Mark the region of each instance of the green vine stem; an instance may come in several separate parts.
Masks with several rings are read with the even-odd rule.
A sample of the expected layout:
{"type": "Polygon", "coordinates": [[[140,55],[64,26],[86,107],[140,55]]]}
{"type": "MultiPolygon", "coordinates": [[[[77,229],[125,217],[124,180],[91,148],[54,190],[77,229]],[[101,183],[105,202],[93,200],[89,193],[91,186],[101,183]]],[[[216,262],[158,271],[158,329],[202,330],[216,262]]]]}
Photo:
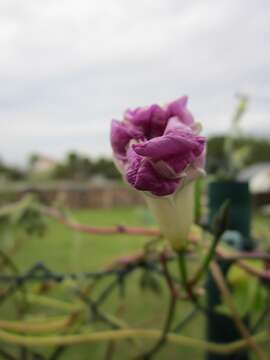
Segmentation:
{"type": "Polygon", "coordinates": [[[180,276],[183,288],[185,289],[189,297],[195,305],[196,303],[197,305],[197,298],[193,291],[188,279],[187,267],[186,260],[186,255],[185,251],[181,251],[177,253],[178,257],[178,264],[180,276]]]}
{"type": "MultiPolygon", "coordinates": [[[[124,330],[113,330],[71,335],[39,336],[26,336],[13,334],[3,330],[0,330],[0,341],[9,344],[27,346],[43,347],[47,346],[50,347],[62,345],[77,345],[87,343],[106,341],[111,340],[118,341],[130,338],[153,339],[159,339],[161,335],[161,331],[157,330],[133,329],[126,329],[124,330]]],[[[243,339],[226,344],[220,344],[208,342],[202,340],[174,334],[172,333],[168,333],[166,338],[168,342],[185,347],[193,347],[201,350],[215,352],[213,353],[227,354],[235,352],[247,347],[248,345],[246,339],[243,339]]],[[[270,334],[267,332],[263,332],[253,337],[253,340],[259,343],[264,343],[270,340],[270,334]]]]}
{"type": "Polygon", "coordinates": [[[174,286],[169,270],[167,265],[167,261],[165,253],[163,252],[160,259],[164,272],[167,285],[169,289],[170,297],[168,309],[166,318],[161,337],[150,351],[139,358],[148,359],[149,359],[160,350],[162,346],[166,343],[167,337],[167,335],[170,330],[171,325],[174,318],[175,310],[176,310],[177,296],[177,291],[174,286]]]}
{"type": "Polygon", "coordinates": [[[211,261],[215,255],[216,250],[218,243],[219,238],[215,237],[215,238],[210,247],[201,265],[193,277],[189,282],[190,286],[192,286],[192,287],[198,283],[207,270],[211,261]]]}
{"type": "Polygon", "coordinates": [[[218,245],[222,235],[227,228],[228,224],[228,220],[230,207],[230,201],[226,200],[222,205],[216,215],[213,222],[213,226],[214,238],[202,263],[193,277],[189,282],[189,285],[192,287],[197,284],[202,277],[208,269],[211,261],[214,258],[216,251],[218,245]]]}

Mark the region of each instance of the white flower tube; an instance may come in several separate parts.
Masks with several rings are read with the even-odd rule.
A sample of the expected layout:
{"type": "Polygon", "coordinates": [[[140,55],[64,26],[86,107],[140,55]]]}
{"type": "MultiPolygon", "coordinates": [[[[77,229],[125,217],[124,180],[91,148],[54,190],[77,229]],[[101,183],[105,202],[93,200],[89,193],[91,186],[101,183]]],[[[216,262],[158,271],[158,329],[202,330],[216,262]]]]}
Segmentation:
{"type": "Polygon", "coordinates": [[[186,246],[189,232],[194,220],[194,182],[191,181],[175,193],[167,196],[159,197],[145,194],[145,199],[149,208],[158,224],[163,235],[170,243],[173,249],[176,251],[182,250],[186,246]]]}
{"type": "Polygon", "coordinates": [[[142,192],[150,209],[155,217],[164,236],[168,239],[175,250],[179,251],[185,248],[190,228],[193,222],[194,200],[193,184],[195,179],[202,175],[205,162],[205,149],[206,141],[205,137],[199,135],[202,128],[200,124],[196,122],[187,107],[187,96],[182,97],[163,106],[156,104],[149,106],[129,109],[125,112],[121,121],[113,120],[111,128],[111,143],[115,161],[125,180],[134,188],[142,192]]]}

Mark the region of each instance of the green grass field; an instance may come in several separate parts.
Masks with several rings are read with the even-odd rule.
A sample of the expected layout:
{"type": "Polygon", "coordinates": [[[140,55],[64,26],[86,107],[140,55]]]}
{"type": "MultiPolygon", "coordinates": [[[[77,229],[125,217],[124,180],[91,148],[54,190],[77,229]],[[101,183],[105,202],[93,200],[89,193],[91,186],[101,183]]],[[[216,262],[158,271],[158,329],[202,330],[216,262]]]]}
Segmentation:
{"type": "MultiPolygon", "coordinates": [[[[133,252],[140,249],[149,240],[145,238],[125,235],[106,236],[82,234],[71,230],[53,220],[48,220],[48,232],[42,238],[34,237],[27,239],[19,252],[15,255],[14,260],[21,271],[25,270],[40,260],[55,271],[74,272],[96,270],[101,269],[116,258],[133,252]]],[[[126,297],[122,299],[116,291],[104,305],[103,309],[114,314],[119,312],[121,317],[135,327],[157,327],[161,328],[164,320],[168,301],[167,292],[163,284],[161,293],[157,295],[148,290],[142,291],[138,285],[141,273],[139,271],[131,276],[130,280],[126,285],[126,297]]],[[[100,210],[76,211],[71,215],[80,222],[94,225],[107,226],[119,224],[136,226],[145,225],[145,217],[142,210],[136,209],[116,209],[112,210],[100,210]]],[[[71,360],[104,359],[108,343],[98,343],[71,347],[64,352],[60,359],[71,360]]],[[[193,348],[183,348],[167,344],[155,359],[203,359],[204,353],[193,348]]],[[[205,324],[203,316],[199,315],[184,330],[182,334],[198,338],[204,338],[205,324]]],[[[139,352],[129,342],[123,341],[117,344],[113,359],[127,359],[139,352]]],[[[255,233],[259,235],[270,236],[269,218],[258,217],[254,225],[255,233]]],[[[175,325],[190,311],[191,305],[180,302],[175,319],[175,325]]],[[[73,299],[72,289],[62,285],[54,295],[73,299]]],[[[2,307],[1,314],[3,318],[10,318],[12,314],[8,305],[2,307]]],[[[150,346],[151,342],[147,340],[140,344],[145,348],[150,346]]],[[[100,291],[103,285],[100,284],[100,291]]]]}

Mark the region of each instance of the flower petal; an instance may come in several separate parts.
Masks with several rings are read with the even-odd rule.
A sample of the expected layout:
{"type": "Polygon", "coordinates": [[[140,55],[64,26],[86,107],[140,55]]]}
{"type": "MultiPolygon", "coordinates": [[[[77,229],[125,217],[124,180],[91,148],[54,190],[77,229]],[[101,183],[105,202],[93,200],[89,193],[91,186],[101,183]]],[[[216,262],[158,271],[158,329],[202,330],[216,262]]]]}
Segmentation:
{"type": "Polygon", "coordinates": [[[114,152],[117,158],[122,160],[126,158],[126,154],[127,146],[131,139],[136,139],[138,140],[143,138],[143,134],[137,130],[127,125],[123,122],[117,121],[118,120],[113,120],[111,126],[111,131],[110,135],[111,145],[114,152]]]}
{"type": "Polygon", "coordinates": [[[176,116],[180,119],[179,120],[183,122],[184,124],[189,125],[193,124],[194,120],[192,115],[189,111],[186,106],[188,101],[188,97],[186,96],[184,96],[174,101],[167,105],[167,110],[169,114],[169,117],[176,116]]]}
{"type": "Polygon", "coordinates": [[[146,159],[140,156],[134,152],[131,147],[128,152],[128,162],[126,168],[126,178],[129,183],[134,187],[139,190],[148,191],[157,196],[162,196],[170,194],[175,191],[179,184],[179,179],[167,179],[159,175],[155,170],[151,163],[146,159]]]}
{"type": "Polygon", "coordinates": [[[144,156],[150,158],[154,161],[162,160],[166,160],[173,156],[185,156],[185,154],[189,154],[191,152],[198,156],[203,150],[204,138],[196,136],[196,137],[191,134],[184,134],[180,135],[176,134],[176,135],[169,134],[149,140],[139,144],[134,144],[133,147],[134,151],[139,155],[144,156]]]}
{"type": "Polygon", "coordinates": [[[134,110],[127,110],[124,115],[124,118],[128,120],[134,126],[142,130],[146,138],[150,139],[151,138],[162,135],[166,127],[168,119],[167,111],[155,103],[153,106],[142,108],[138,108],[134,110]]]}
{"type": "Polygon", "coordinates": [[[189,126],[178,120],[180,119],[176,116],[175,116],[171,118],[170,118],[167,124],[166,128],[164,132],[164,135],[171,134],[175,134],[176,132],[180,134],[183,133],[187,133],[191,134],[193,133],[193,129],[189,126]]]}

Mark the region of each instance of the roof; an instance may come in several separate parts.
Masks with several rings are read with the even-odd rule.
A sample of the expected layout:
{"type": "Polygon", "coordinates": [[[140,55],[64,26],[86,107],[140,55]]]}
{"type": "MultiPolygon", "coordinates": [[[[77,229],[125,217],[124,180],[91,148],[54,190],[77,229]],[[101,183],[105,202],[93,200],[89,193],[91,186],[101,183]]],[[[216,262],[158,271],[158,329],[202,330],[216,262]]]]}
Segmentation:
{"type": "Polygon", "coordinates": [[[270,162],[268,163],[262,163],[256,164],[245,169],[241,171],[238,177],[238,180],[244,181],[248,181],[250,185],[250,189],[252,193],[265,193],[270,192],[270,162]]]}
{"type": "Polygon", "coordinates": [[[250,166],[246,168],[241,171],[240,172],[238,176],[238,180],[243,181],[248,181],[252,178],[259,173],[264,171],[266,170],[270,170],[270,162],[261,162],[263,163],[258,163],[250,166]]]}

